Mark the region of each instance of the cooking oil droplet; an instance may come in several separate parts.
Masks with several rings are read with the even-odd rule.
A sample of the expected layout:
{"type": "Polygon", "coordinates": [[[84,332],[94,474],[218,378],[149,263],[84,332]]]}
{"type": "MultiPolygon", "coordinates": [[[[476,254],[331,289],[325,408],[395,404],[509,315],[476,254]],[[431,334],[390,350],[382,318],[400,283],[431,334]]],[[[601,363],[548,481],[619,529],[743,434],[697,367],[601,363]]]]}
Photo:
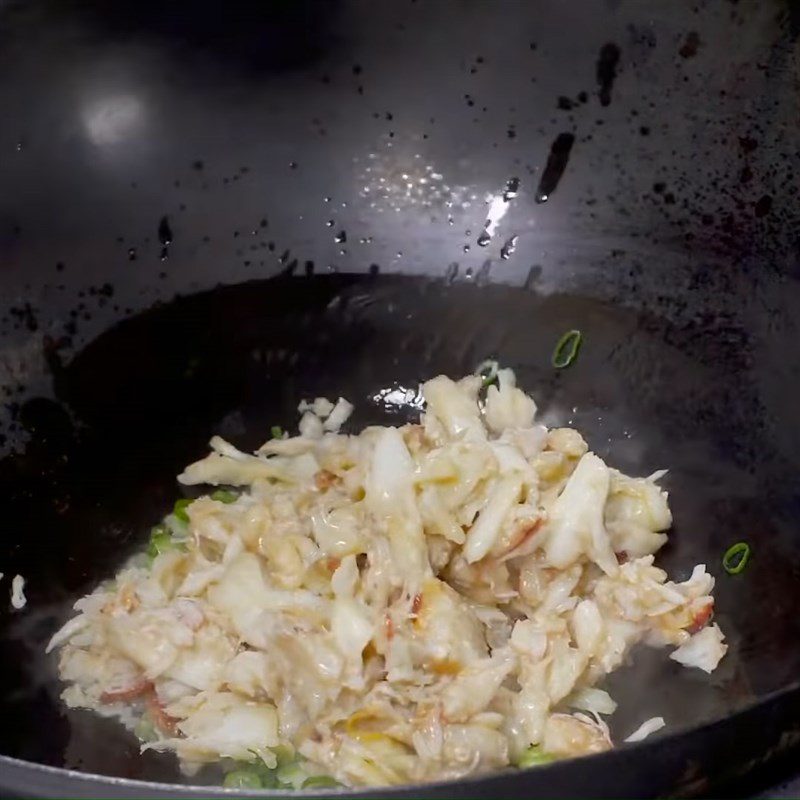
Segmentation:
{"type": "Polygon", "coordinates": [[[596,66],[596,76],[599,87],[598,95],[602,106],[608,106],[611,101],[611,94],[613,85],[617,75],[617,68],[621,53],[619,47],[613,43],[607,43],[602,48],[596,66]]]}
{"type": "Polygon", "coordinates": [[[483,229],[478,238],[477,244],[482,247],[487,246],[492,239],[501,220],[510,208],[511,201],[518,196],[520,181],[516,176],[507,180],[502,194],[495,195],[489,202],[489,207],[483,229]]]}
{"type": "Polygon", "coordinates": [[[490,274],[492,263],[488,258],[482,265],[478,271],[476,277],[476,284],[482,286],[488,284],[490,281],[490,274]]]}
{"type": "Polygon", "coordinates": [[[465,253],[469,253],[471,248],[469,244],[465,244],[463,247],[463,252],[465,253]]]}
{"type": "Polygon", "coordinates": [[[545,167],[542,173],[535,197],[536,203],[545,203],[556,189],[566,169],[575,139],[574,135],[570,133],[560,133],[552,143],[545,167]]]}
{"type": "Polygon", "coordinates": [[[159,222],[158,231],[158,239],[162,246],[160,253],[160,260],[163,261],[167,260],[169,256],[169,246],[172,242],[173,234],[167,216],[163,216],[159,222]]]}
{"type": "Polygon", "coordinates": [[[457,262],[453,262],[447,266],[444,276],[446,283],[450,284],[454,283],[457,278],[459,270],[459,266],[457,262]]]}
{"type": "Polygon", "coordinates": [[[506,203],[517,197],[520,184],[519,178],[513,177],[507,181],[503,195],[503,199],[506,203]]]}
{"type": "Polygon", "coordinates": [[[137,258],[137,253],[136,248],[132,247],[131,246],[128,250],[128,257],[129,261],[135,261],[137,258]]]}
{"type": "Polygon", "coordinates": [[[518,235],[512,235],[505,243],[502,247],[500,253],[501,259],[508,260],[515,251],[518,239],[518,235]]]}
{"type": "Polygon", "coordinates": [[[158,239],[162,246],[168,246],[172,241],[173,236],[169,221],[167,216],[163,216],[159,222],[158,231],[158,239]]]}
{"type": "Polygon", "coordinates": [[[465,273],[465,280],[470,282],[473,278],[473,272],[472,268],[467,268],[466,272],[465,273]]]}
{"type": "Polygon", "coordinates": [[[339,244],[347,242],[347,235],[345,230],[341,230],[334,238],[334,241],[339,244]]]}
{"type": "Polygon", "coordinates": [[[326,227],[333,227],[335,223],[334,224],[334,220],[331,219],[326,222],[326,227]]]}

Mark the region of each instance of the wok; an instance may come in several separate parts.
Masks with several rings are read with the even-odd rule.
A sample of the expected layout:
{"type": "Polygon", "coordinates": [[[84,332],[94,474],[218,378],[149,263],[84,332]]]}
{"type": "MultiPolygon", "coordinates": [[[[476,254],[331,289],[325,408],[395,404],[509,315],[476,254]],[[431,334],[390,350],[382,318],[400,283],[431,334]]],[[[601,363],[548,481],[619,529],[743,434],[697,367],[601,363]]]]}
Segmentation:
{"type": "Polygon", "coordinates": [[[300,397],[343,394],[358,405],[354,426],[412,416],[399,391],[436,372],[461,375],[490,355],[513,367],[550,423],[574,423],[604,459],[634,475],[666,467],[676,526],[660,562],[680,580],[699,561],[717,576],[717,615],[731,650],[713,677],[680,668],[660,652],[642,651],[608,682],[621,707],[610,721],[617,741],[649,715],[664,715],[668,728],[641,744],[572,762],[443,785],[369,792],[369,796],[646,796],[726,792],[794,748],[800,733],[800,625],[797,612],[800,558],[798,308],[798,8],[792,2],[468,1],[374,3],[362,0],[249,3],[0,2],[0,325],[2,572],[27,578],[28,607],[17,614],[0,602],[0,790],[42,796],[212,796],[213,773],[182,780],[171,756],[146,753],[116,723],[60,706],[55,661],[42,648],[76,599],[121,565],[176,497],[175,474],[219,432],[243,447],[257,445],[273,423],[291,427],[300,397]],[[569,371],[550,368],[552,345],[570,327],[583,332],[581,357],[569,371]],[[753,557],[742,575],[727,576],[719,562],[727,546],[750,541],[753,557]]]}

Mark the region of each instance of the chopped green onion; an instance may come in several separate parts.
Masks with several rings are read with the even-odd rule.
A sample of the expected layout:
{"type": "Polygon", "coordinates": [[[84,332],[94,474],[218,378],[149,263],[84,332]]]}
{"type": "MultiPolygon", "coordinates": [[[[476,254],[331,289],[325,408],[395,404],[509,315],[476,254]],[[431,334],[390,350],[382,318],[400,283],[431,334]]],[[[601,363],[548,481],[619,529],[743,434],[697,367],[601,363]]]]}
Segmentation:
{"type": "Polygon", "coordinates": [[[258,769],[262,770],[266,770],[270,771],[275,768],[269,766],[264,758],[263,754],[257,750],[253,748],[248,748],[248,752],[252,753],[253,761],[248,763],[254,764],[258,769]]]}
{"type": "Polygon", "coordinates": [[[271,749],[277,760],[277,764],[279,767],[290,763],[295,760],[295,753],[294,748],[288,745],[277,745],[271,749]]]}
{"type": "Polygon", "coordinates": [[[299,789],[303,787],[305,782],[309,777],[296,760],[277,767],[276,776],[280,784],[288,788],[299,789]]]}
{"type": "Polygon", "coordinates": [[[533,745],[523,752],[518,761],[517,765],[521,770],[535,766],[540,766],[551,762],[555,760],[553,756],[547,753],[538,745],[533,745]]]}
{"type": "Polygon", "coordinates": [[[189,523],[188,522],[178,518],[174,513],[170,513],[163,518],[161,524],[167,528],[173,536],[179,537],[183,537],[187,536],[189,523]]]}
{"type": "Polygon", "coordinates": [[[484,389],[491,385],[497,384],[498,362],[492,359],[487,359],[480,364],[477,369],[477,373],[482,379],[482,388],[484,389]]]}
{"type": "Polygon", "coordinates": [[[278,782],[275,769],[271,769],[261,760],[254,768],[256,769],[261,781],[262,787],[267,788],[278,788],[278,782]]]}
{"type": "Polygon", "coordinates": [[[276,769],[269,766],[264,759],[263,754],[253,748],[248,750],[254,757],[254,761],[245,766],[256,771],[259,776],[263,788],[278,788],[278,782],[276,774],[276,769]]]}
{"type": "Polygon", "coordinates": [[[153,527],[151,531],[150,539],[147,550],[147,555],[152,559],[161,554],[170,550],[176,549],[177,545],[173,540],[169,530],[164,524],[160,524],[153,527]]]}
{"type": "Polygon", "coordinates": [[[559,340],[552,354],[551,361],[553,367],[560,369],[570,366],[576,360],[582,341],[582,333],[578,330],[574,329],[565,333],[559,340]]]}
{"type": "Polygon", "coordinates": [[[210,496],[212,500],[223,503],[228,504],[235,502],[239,495],[235,492],[229,490],[217,489],[210,496]]]}
{"type": "Polygon", "coordinates": [[[279,439],[283,437],[283,429],[279,426],[275,425],[270,428],[271,435],[273,439],[279,439]]]}
{"type": "Polygon", "coordinates": [[[223,780],[223,787],[231,789],[257,789],[266,788],[259,771],[256,767],[249,766],[236,769],[228,773],[223,780]]]}
{"type": "Polygon", "coordinates": [[[741,573],[744,569],[750,557],[751,552],[751,548],[749,544],[745,542],[739,542],[729,547],[723,556],[722,561],[723,566],[728,574],[733,575],[741,573]]]}
{"type": "Polygon", "coordinates": [[[302,785],[302,789],[317,788],[332,788],[339,787],[342,785],[330,776],[324,775],[318,775],[307,778],[302,785]]]}
{"type": "Polygon", "coordinates": [[[191,498],[180,498],[175,502],[173,510],[173,515],[183,522],[189,523],[189,517],[186,509],[194,500],[191,498]]]}

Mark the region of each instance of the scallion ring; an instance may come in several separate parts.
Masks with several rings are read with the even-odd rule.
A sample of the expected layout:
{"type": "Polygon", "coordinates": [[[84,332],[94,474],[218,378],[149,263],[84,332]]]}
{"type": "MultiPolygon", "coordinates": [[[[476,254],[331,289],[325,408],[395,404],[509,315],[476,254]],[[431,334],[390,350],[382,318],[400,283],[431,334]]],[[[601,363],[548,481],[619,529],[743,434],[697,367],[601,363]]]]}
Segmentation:
{"type": "Polygon", "coordinates": [[[517,762],[517,766],[521,769],[525,769],[536,766],[547,764],[555,760],[554,756],[544,751],[542,747],[538,745],[532,745],[522,753],[517,762]]]}
{"type": "Polygon", "coordinates": [[[304,789],[321,788],[334,788],[339,787],[343,784],[341,784],[331,777],[326,775],[318,775],[309,777],[303,782],[302,787],[304,789]]]}
{"type": "Polygon", "coordinates": [[[499,365],[497,361],[493,359],[487,359],[480,364],[476,370],[476,372],[482,379],[482,388],[484,389],[493,384],[497,383],[497,376],[499,368],[499,365]]]}
{"type": "Polygon", "coordinates": [[[224,788],[231,789],[261,789],[265,788],[259,772],[255,767],[245,766],[227,773],[223,781],[224,788]]]}
{"type": "Polygon", "coordinates": [[[728,548],[724,554],[722,559],[722,563],[724,568],[728,574],[733,575],[741,573],[746,566],[749,560],[751,552],[751,548],[748,543],[743,541],[735,544],[728,548]]]}
{"type": "Polygon", "coordinates": [[[561,337],[556,345],[551,358],[551,362],[553,367],[560,369],[570,366],[576,360],[582,341],[582,335],[579,330],[574,329],[567,332],[561,337]]]}
{"type": "Polygon", "coordinates": [[[210,496],[212,500],[226,504],[234,503],[237,500],[239,495],[235,492],[223,489],[218,489],[212,492],[210,496]]]}
{"type": "Polygon", "coordinates": [[[189,522],[189,517],[187,511],[188,506],[194,501],[194,498],[180,498],[175,502],[173,510],[174,516],[181,521],[187,523],[189,522]]]}

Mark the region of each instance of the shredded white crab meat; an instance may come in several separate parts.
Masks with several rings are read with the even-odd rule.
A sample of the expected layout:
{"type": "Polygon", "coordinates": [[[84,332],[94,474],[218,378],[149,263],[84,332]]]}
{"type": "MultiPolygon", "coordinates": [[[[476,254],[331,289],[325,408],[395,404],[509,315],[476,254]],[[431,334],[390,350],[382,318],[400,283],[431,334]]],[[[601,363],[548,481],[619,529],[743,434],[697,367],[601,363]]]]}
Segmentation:
{"type": "Polygon", "coordinates": [[[652,734],[664,728],[666,724],[663,717],[653,717],[644,722],[632,733],[623,740],[627,743],[631,743],[638,742],[643,740],[652,734]]]}
{"type": "Polygon", "coordinates": [[[709,673],[715,669],[726,652],[727,647],[724,643],[724,637],[718,625],[714,624],[694,634],[669,656],[686,667],[695,667],[709,673]]]}
{"type": "MultiPolygon", "coordinates": [[[[141,555],[76,605],[77,614],[54,635],[47,649],[59,649],[65,703],[116,715],[129,724],[144,716],[158,732],[146,747],[176,752],[186,770],[226,758],[247,759],[254,753],[272,766],[276,746],[292,747],[316,773],[325,772],[347,786],[373,786],[459,777],[514,765],[532,745],[560,759],[610,749],[610,730],[598,714],[613,714],[617,703],[596,684],[625,661],[635,643],[674,647],[673,659],[710,672],[727,650],[718,626],[710,625],[713,579],[700,564],[686,581],[674,582],[654,564],[654,553],[664,544],[671,517],[659,470],[646,478],[627,477],[605,464],[572,428],[548,430],[536,421],[536,404],[518,387],[512,371],[493,366],[488,390],[476,374],[457,381],[439,375],[420,387],[427,404],[418,424],[365,428],[358,436],[337,433],[352,411],[351,403],[320,398],[300,403],[300,435],[269,440],[252,455],[215,436],[209,454],[179,475],[181,484],[241,487],[232,503],[203,495],[187,506],[188,526],[166,517],[176,543],[148,563],[141,555]]],[[[627,738],[633,742],[664,724],[656,717],[627,738]]]]}

